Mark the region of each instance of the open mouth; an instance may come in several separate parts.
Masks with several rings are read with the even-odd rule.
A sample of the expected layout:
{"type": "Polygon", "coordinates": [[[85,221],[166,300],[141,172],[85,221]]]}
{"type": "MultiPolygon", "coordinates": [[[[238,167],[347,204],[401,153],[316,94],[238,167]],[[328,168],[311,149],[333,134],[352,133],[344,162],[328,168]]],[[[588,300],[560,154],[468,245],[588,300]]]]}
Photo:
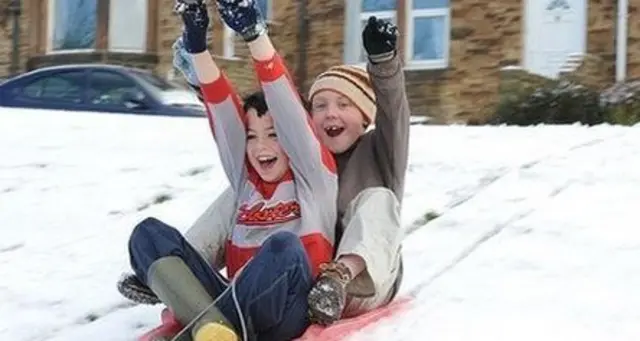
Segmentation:
{"type": "Polygon", "coordinates": [[[333,126],[329,126],[324,129],[326,134],[330,137],[334,137],[338,136],[345,130],[344,127],[333,126]]]}
{"type": "Polygon", "coordinates": [[[258,157],[258,161],[262,169],[269,169],[274,166],[277,160],[277,157],[273,156],[260,156],[262,157],[258,157]]]}

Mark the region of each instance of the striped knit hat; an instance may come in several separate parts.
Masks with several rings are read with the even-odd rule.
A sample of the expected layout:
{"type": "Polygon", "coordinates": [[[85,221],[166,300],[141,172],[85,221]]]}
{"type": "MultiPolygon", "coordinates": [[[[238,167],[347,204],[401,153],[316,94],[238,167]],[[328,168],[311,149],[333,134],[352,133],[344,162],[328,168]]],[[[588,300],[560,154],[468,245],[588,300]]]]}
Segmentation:
{"type": "Polygon", "coordinates": [[[365,117],[368,125],[375,120],[376,110],[375,97],[368,73],[363,69],[358,67],[346,65],[340,65],[332,67],[318,76],[312,85],[309,92],[309,101],[312,101],[314,96],[319,92],[323,90],[329,90],[337,92],[347,97],[358,107],[365,117]]]}

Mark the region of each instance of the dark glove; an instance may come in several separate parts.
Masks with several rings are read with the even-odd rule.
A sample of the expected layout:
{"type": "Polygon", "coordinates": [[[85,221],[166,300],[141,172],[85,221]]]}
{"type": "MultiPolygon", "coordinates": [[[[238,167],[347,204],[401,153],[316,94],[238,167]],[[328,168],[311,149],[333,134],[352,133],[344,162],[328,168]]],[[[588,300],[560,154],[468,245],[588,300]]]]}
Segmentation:
{"type": "Polygon", "coordinates": [[[182,36],[185,50],[190,53],[193,54],[204,52],[207,48],[207,33],[210,20],[208,15],[207,8],[204,0],[191,1],[189,0],[177,0],[174,10],[179,13],[184,24],[184,28],[182,36]]]}
{"type": "Polygon", "coordinates": [[[397,51],[396,45],[398,36],[398,29],[394,24],[388,21],[376,18],[375,16],[370,16],[363,31],[362,36],[363,44],[369,58],[372,63],[379,63],[390,60],[396,55],[397,51]]]}
{"type": "Polygon", "coordinates": [[[262,14],[257,4],[257,0],[217,0],[217,7],[222,19],[226,25],[241,36],[246,42],[250,42],[256,39],[261,35],[265,33],[267,28],[262,14]]]}
{"type": "Polygon", "coordinates": [[[311,323],[323,325],[329,325],[339,320],[341,317],[346,304],[346,286],[351,280],[351,272],[341,263],[332,262],[327,264],[320,265],[321,274],[308,295],[309,317],[311,323]]]}
{"type": "Polygon", "coordinates": [[[155,305],[161,302],[151,289],[149,288],[137,278],[137,276],[133,274],[126,274],[118,281],[117,285],[118,291],[126,298],[134,302],[141,304],[155,305]]]}

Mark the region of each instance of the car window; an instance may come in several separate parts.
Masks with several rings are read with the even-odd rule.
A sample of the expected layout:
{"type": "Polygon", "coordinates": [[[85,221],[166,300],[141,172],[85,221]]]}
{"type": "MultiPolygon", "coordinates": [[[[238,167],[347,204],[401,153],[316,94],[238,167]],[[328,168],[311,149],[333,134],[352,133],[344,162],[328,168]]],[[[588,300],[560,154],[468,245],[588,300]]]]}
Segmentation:
{"type": "Polygon", "coordinates": [[[137,84],[131,79],[119,73],[110,71],[92,71],[90,75],[88,98],[89,98],[89,103],[97,105],[126,106],[125,100],[128,98],[127,93],[139,100],[144,99],[144,94],[137,84]]]}
{"type": "Polygon", "coordinates": [[[173,84],[151,73],[138,71],[134,69],[133,74],[152,86],[162,91],[173,90],[180,88],[175,84],[173,84]]]}
{"type": "Polygon", "coordinates": [[[52,75],[39,78],[18,90],[22,95],[30,98],[43,100],[73,103],[81,103],[84,84],[84,71],[63,71],[52,75]]]}

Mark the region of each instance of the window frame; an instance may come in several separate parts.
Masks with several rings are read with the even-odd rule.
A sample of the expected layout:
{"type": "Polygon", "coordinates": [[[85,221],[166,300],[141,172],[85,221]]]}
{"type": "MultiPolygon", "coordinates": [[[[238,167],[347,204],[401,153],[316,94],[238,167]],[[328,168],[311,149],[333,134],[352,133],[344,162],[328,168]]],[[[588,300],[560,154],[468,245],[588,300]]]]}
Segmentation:
{"type": "Polygon", "coordinates": [[[359,61],[360,51],[362,47],[360,23],[371,15],[375,15],[379,18],[388,19],[394,18],[397,24],[402,15],[406,26],[404,34],[400,33],[398,45],[404,50],[404,68],[408,70],[421,70],[444,69],[449,66],[451,33],[451,3],[446,7],[430,9],[413,9],[413,0],[406,0],[403,14],[401,6],[389,11],[362,11],[362,0],[345,0],[346,12],[346,21],[344,30],[346,46],[345,45],[344,63],[362,67],[366,67],[366,61],[359,61]],[[442,59],[436,60],[416,60],[412,58],[413,52],[413,45],[415,34],[415,18],[444,17],[445,30],[443,39],[444,43],[444,54],[442,59]]]}
{"type": "Polygon", "coordinates": [[[98,51],[104,51],[112,53],[122,53],[143,54],[156,52],[157,34],[155,31],[157,28],[157,18],[158,6],[155,0],[145,0],[145,7],[144,30],[143,35],[145,38],[141,49],[133,49],[111,48],[110,39],[110,18],[112,10],[111,2],[106,2],[102,0],[97,0],[96,9],[96,20],[95,47],[86,49],[76,49],[54,50],[53,47],[54,43],[55,17],[55,10],[56,2],[61,0],[43,0],[47,2],[44,4],[42,12],[36,11],[31,12],[33,16],[38,16],[37,22],[45,22],[46,24],[40,26],[41,36],[37,39],[44,48],[36,49],[40,53],[45,55],[68,54],[90,53],[98,51]]]}
{"type": "MultiPolygon", "coordinates": [[[[111,35],[111,21],[112,20],[108,19],[106,34],[107,45],[106,49],[110,52],[133,53],[146,53],[148,49],[149,43],[149,28],[150,30],[149,21],[150,21],[149,12],[151,4],[151,1],[158,1],[156,0],[145,0],[145,14],[142,20],[144,22],[143,43],[141,49],[112,48],[111,35]]],[[[108,10],[110,19],[112,13],[114,9],[113,2],[110,1],[108,10]]]]}
{"type": "MultiPolygon", "coordinates": [[[[84,53],[93,52],[98,49],[98,44],[99,36],[98,38],[99,24],[100,26],[99,20],[98,13],[96,13],[96,24],[95,47],[87,49],[77,49],[55,50],[53,48],[54,43],[55,21],[56,8],[55,6],[57,1],[65,1],[63,0],[47,0],[47,11],[46,18],[47,24],[46,31],[46,48],[45,50],[47,54],[56,54],[79,53],[84,53]]],[[[96,5],[96,11],[98,12],[100,8],[98,2],[96,5]]]]}
{"type": "Polygon", "coordinates": [[[224,28],[223,31],[223,57],[229,59],[237,59],[235,46],[235,41],[236,33],[225,24],[223,23],[224,28]]]}
{"type": "MultiPolygon", "coordinates": [[[[25,79],[13,86],[14,91],[16,91],[15,95],[19,96],[22,99],[30,102],[60,104],[83,105],[87,104],[86,91],[88,76],[86,70],[72,69],[67,70],[59,70],[54,72],[50,72],[36,77],[25,79]],[[45,81],[71,73],[77,73],[82,75],[80,89],[80,103],[60,99],[60,97],[34,97],[26,94],[25,89],[31,85],[38,82],[45,81]]],[[[46,86],[45,82],[44,86],[46,86]]]]}
{"type": "Polygon", "coordinates": [[[102,69],[91,69],[87,71],[86,99],[88,104],[97,108],[113,108],[125,110],[131,110],[125,106],[124,103],[95,103],[91,102],[91,98],[89,96],[90,92],[94,90],[93,86],[95,81],[93,77],[95,77],[97,73],[99,78],[101,74],[105,74],[111,76],[116,76],[121,78],[126,82],[130,82],[133,88],[137,91],[141,93],[145,101],[148,101],[149,95],[144,87],[139,84],[136,79],[132,77],[132,76],[116,70],[102,69]]]}
{"type": "MultiPolygon", "coordinates": [[[[356,58],[360,57],[360,53],[363,47],[362,36],[362,27],[361,23],[367,20],[371,16],[375,16],[380,19],[387,20],[395,20],[397,24],[397,7],[395,10],[377,11],[362,11],[362,0],[359,1],[359,12],[358,19],[356,27],[358,28],[359,32],[357,44],[353,44],[356,46],[353,48],[358,50],[354,51],[356,58]]],[[[357,59],[355,65],[366,69],[367,60],[362,61],[357,59]]]]}
{"type": "Polygon", "coordinates": [[[405,17],[407,25],[407,33],[404,39],[406,69],[415,69],[419,70],[434,69],[443,69],[449,67],[449,62],[451,30],[451,21],[450,17],[451,7],[450,2],[448,7],[425,9],[413,9],[413,0],[407,0],[405,17]],[[443,33],[444,51],[442,59],[434,60],[417,60],[412,58],[413,52],[413,45],[415,37],[415,20],[421,18],[437,18],[443,16],[445,29],[443,33]]]}

